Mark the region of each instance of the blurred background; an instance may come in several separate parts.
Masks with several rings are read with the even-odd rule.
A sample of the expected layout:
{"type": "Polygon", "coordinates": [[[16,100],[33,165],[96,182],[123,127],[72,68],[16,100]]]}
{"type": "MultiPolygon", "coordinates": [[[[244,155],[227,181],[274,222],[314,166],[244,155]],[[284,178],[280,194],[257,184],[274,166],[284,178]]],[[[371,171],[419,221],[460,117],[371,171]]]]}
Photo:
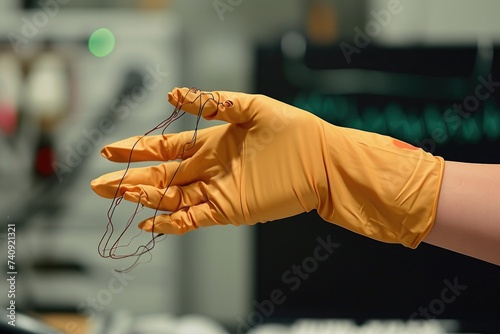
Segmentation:
{"type": "MultiPolygon", "coordinates": [[[[16,252],[15,256],[17,328],[5,325],[2,332],[32,328],[44,333],[138,333],[361,333],[498,333],[500,304],[499,267],[426,245],[410,251],[401,246],[380,244],[325,223],[314,213],[252,227],[212,227],[181,236],[170,236],[155,246],[150,261],[122,275],[113,271],[132,265],[132,260],[101,259],[96,248],[105,231],[110,201],[99,198],[90,190],[89,181],[102,174],[122,167],[103,160],[98,152],[104,144],[148,131],[171,114],[172,108],[167,102],[166,93],[176,86],[195,86],[204,90],[226,90],[262,93],[307,110],[332,123],[395,136],[448,160],[500,163],[500,57],[500,21],[496,18],[500,5],[497,1],[432,0],[214,0],[206,1],[184,0],[13,0],[0,3],[0,210],[2,251],[6,255],[2,266],[8,274],[7,224],[16,224],[16,252]],[[319,246],[328,257],[314,257],[319,246]]],[[[196,119],[185,116],[172,125],[168,132],[194,129],[196,119]]],[[[124,225],[135,208],[121,205],[113,220],[124,225]]],[[[8,306],[10,283],[1,279],[2,303],[8,306]]]]}

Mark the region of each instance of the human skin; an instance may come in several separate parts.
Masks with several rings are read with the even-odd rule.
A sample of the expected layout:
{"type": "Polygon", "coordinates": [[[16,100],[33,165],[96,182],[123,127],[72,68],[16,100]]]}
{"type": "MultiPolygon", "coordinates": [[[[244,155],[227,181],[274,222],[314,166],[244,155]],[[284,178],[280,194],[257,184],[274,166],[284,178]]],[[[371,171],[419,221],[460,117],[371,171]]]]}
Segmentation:
{"type": "Polygon", "coordinates": [[[446,161],[436,217],[433,227],[423,242],[495,264],[500,266],[500,165],[492,164],[483,164],[446,161]]]}

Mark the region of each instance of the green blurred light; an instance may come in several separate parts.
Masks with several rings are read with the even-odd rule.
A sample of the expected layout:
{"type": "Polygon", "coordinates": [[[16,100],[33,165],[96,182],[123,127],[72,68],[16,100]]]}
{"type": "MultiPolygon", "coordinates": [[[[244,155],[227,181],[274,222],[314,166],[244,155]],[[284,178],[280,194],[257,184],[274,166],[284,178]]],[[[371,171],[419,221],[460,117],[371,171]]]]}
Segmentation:
{"type": "Polygon", "coordinates": [[[386,119],[387,125],[388,130],[391,135],[399,139],[403,139],[405,136],[405,130],[407,122],[407,119],[403,109],[399,104],[391,103],[386,106],[384,110],[384,114],[386,119]]]}
{"type": "Polygon", "coordinates": [[[390,103],[381,108],[373,105],[360,108],[357,104],[355,99],[342,96],[324,96],[319,93],[304,93],[296,96],[293,102],[296,107],[307,110],[329,122],[341,126],[389,135],[408,142],[413,143],[427,138],[436,141],[438,145],[449,142],[477,144],[485,137],[491,141],[500,140],[500,110],[493,103],[486,104],[485,109],[477,112],[466,117],[459,114],[450,106],[441,107],[435,104],[430,103],[420,108],[406,108],[397,103],[390,103]]]}
{"type": "Polygon", "coordinates": [[[479,127],[475,118],[470,117],[464,120],[462,125],[460,129],[460,137],[456,140],[460,142],[471,143],[476,143],[480,141],[482,137],[482,133],[480,128],[479,127]]]}
{"type": "Polygon", "coordinates": [[[500,114],[495,110],[493,105],[488,104],[484,112],[483,125],[483,129],[487,137],[492,141],[497,140],[500,136],[500,114]]]}
{"type": "Polygon", "coordinates": [[[322,118],[329,121],[330,122],[335,123],[336,119],[336,114],[337,108],[334,102],[333,97],[326,97],[324,101],[321,109],[322,118]]]}
{"type": "MultiPolygon", "coordinates": [[[[428,105],[423,108],[423,113],[427,131],[431,132],[435,129],[440,129],[444,131],[446,131],[445,125],[443,121],[443,117],[442,114],[439,109],[436,105],[428,105]]],[[[429,136],[432,133],[428,133],[429,136]]]]}
{"type": "Polygon", "coordinates": [[[336,108],[333,112],[335,116],[335,121],[336,119],[337,123],[342,120],[348,115],[350,110],[355,109],[355,106],[352,106],[350,102],[346,98],[339,96],[338,96],[334,98],[334,103],[336,107],[336,108]]]}
{"type": "Polygon", "coordinates": [[[345,123],[343,125],[349,128],[364,130],[363,128],[364,126],[362,119],[356,115],[349,115],[348,118],[345,119],[343,123],[345,123]]]}
{"type": "Polygon", "coordinates": [[[113,50],[115,46],[115,38],[113,33],[109,30],[105,28],[102,28],[97,30],[92,33],[89,39],[88,46],[90,51],[94,56],[99,57],[104,57],[110,54],[113,50]]]}
{"type": "Polygon", "coordinates": [[[448,142],[452,138],[448,132],[448,128],[444,120],[444,111],[441,111],[437,105],[429,104],[423,107],[423,112],[425,133],[427,138],[430,138],[440,144],[448,142]]]}
{"type": "Polygon", "coordinates": [[[411,143],[414,143],[415,140],[422,138],[424,138],[426,133],[425,132],[423,119],[416,114],[409,112],[407,118],[407,122],[404,135],[406,140],[411,143]]]}
{"type": "Polygon", "coordinates": [[[363,128],[369,131],[378,133],[383,134],[387,134],[387,125],[385,119],[377,107],[367,107],[362,115],[364,124],[363,128]]]}

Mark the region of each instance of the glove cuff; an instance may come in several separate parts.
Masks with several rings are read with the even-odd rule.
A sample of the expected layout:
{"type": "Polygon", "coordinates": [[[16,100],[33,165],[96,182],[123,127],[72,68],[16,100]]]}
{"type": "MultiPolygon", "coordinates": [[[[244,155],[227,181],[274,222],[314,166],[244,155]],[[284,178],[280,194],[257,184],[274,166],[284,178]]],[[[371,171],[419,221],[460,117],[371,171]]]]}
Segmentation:
{"type": "Polygon", "coordinates": [[[318,213],[326,220],[342,226],[352,231],[383,242],[402,244],[407,247],[416,248],[429,232],[434,224],[444,170],[444,160],[421,149],[387,136],[325,124],[325,133],[328,138],[325,153],[326,186],[319,188],[326,190],[320,194],[318,213]]]}

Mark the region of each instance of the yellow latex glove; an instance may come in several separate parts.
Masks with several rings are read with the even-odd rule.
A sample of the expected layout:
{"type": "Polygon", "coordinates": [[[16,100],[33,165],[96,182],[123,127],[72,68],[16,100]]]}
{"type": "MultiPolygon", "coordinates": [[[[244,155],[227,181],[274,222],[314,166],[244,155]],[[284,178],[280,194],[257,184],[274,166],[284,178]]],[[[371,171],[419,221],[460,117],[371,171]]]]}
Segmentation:
{"type": "MultiPolygon", "coordinates": [[[[235,92],[206,92],[185,88],[175,88],[167,97],[174,106],[182,102],[184,111],[197,115],[203,103],[202,117],[209,120],[218,119],[229,123],[198,131],[195,145],[183,152],[194,135],[192,131],[141,138],[132,154],[132,161],[167,161],[156,166],[129,169],[118,191],[127,201],[140,202],[148,207],[170,212],[143,221],[138,227],[151,232],[154,223],[154,233],[180,234],[205,226],[232,224],[236,225],[253,224],[280,219],[316,209],[321,217],[355,232],[383,242],[398,243],[414,248],[424,239],[434,223],[444,166],[443,160],[410,145],[387,136],[331,125],[310,113],[262,95],[252,95],[235,92]],[[163,192],[179,167],[165,196],[161,199],[163,192]]],[[[111,161],[128,163],[131,148],[139,137],[134,137],[103,147],[102,155],[111,161]]],[[[102,176],[92,181],[92,187],[98,195],[112,199],[124,172],[120,171],[102,176]]]]}

